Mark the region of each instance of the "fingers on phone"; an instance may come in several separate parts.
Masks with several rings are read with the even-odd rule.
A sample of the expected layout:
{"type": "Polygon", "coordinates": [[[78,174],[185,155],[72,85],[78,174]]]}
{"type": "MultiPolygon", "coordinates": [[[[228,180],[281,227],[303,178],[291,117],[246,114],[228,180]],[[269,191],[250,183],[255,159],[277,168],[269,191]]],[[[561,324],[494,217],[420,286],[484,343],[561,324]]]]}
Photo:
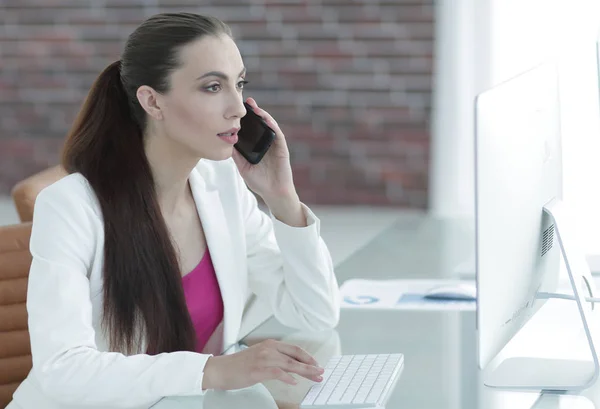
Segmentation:
{"type": "Polygon", "coordinates": [[[259,107],[255,100],[253,98],[249,97],[246,101],[253,109],[255,113],[261,117],[264,120],[268,122],[269,121],[275,122],[273,118],[266,111],[259,107]]]}
{"type": "Polygon", "coordinates": [[[274,130],[277,135],[282,133],[280,129],[276,120],[267,112],[258,106],[255,100],[250,97],[245,101],[252,107],[255,114],[262,118],[268,126],[274,130]]]}

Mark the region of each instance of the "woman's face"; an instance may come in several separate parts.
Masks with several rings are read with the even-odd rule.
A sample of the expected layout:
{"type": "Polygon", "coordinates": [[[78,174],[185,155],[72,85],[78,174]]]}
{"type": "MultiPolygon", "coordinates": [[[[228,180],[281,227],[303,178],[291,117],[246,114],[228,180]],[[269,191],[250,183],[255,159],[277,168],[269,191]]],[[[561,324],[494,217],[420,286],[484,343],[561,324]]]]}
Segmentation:
{"type": "Polygon", "coordinates": [[[223,160],[231,157],[233,146],[237,139],[235,132],[240,128],[240,119],[247,113],[243,103],[242,91],[244,86],[245,70],[238,48],[229,36],[206,36],[183,47],[178,54],[182,65],[170,75],[170,90],[165,94],[159,94],[156,101],[161,111],[162,119],[158,125],[162,130],[161,134],[170,142],[177,144],[183,152],[199,157],[211,160],[223,160]],[[222,135],[233,131],[235,136],[222,135]]]}

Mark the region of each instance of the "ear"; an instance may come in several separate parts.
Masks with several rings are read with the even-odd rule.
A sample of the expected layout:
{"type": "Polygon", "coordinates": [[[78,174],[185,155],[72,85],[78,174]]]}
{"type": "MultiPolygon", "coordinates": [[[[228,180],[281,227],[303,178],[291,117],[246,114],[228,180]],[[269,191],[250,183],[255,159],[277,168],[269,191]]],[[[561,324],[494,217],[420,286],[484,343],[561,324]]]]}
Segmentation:
{"type": "Polygon", "coordinates": [[[163,120],[163,113],[158,103],[158,93],[152,88],[148,86],[144,85],[137,88],[136,96],[140,104],[149,116],[157,120],[163,120]]]}

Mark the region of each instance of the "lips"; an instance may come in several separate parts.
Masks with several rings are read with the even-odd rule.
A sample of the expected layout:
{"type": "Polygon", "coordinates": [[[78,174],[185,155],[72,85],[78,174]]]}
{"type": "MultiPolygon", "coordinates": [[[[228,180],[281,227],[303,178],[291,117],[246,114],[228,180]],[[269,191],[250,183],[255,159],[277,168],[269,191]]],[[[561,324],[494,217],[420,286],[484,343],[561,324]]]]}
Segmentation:
{"type": "Polygon", "coordinates": [[[232,128],[228,130],[218,134],[218,136],[231,136],[238,133],[238,132],[240,128],[232,128]]]}
{"type": "Polygon", "coordinates": [[[238,137],[237,133],[239,130],[239,128],[233,128],[229,130],[228,131],[217,134],[220,138],[228,143],[233,145],[233,144],[237,143],[238,139],[238,137]]]}

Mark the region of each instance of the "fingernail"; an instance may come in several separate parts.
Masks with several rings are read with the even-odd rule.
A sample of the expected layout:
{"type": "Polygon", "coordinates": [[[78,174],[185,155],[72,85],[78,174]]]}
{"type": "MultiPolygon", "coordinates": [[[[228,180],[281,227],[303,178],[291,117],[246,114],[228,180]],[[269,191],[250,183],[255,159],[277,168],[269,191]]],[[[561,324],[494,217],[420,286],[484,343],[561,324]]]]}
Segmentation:
{"type": "Polygon", "coordinates": [[[325,368],[317,367],[317,369],[320,373],[324,373],[325,370],[323,369],[325,368]]]}
{"type": "Polygon", "coordinates": [[[323,377],[321,376],[319,376],[316,378],[317,382],[321,382],[323,381],[323,377]]]}

